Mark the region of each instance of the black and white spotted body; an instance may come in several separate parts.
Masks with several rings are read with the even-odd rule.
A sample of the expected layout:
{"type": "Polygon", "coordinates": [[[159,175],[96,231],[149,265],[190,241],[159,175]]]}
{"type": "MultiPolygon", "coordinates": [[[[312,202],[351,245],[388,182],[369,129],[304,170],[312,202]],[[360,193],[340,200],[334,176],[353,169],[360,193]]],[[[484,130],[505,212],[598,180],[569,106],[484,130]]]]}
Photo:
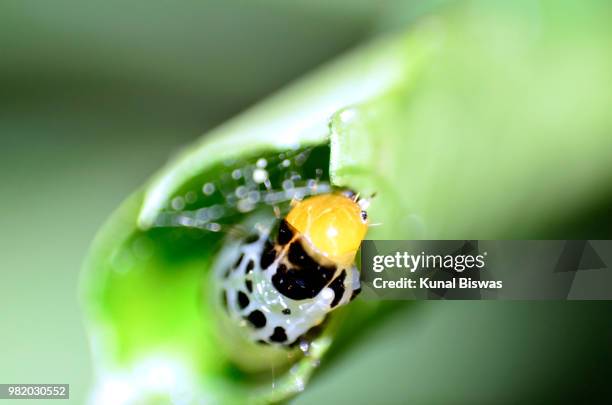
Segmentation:
{"type": "Polygon", "coordinates": [[[311,249],[307,240],[284,220],[280,220],[272,238],[269,229],[261,230],[258,235],[250,237],[226,247],[214,269],[216,292],[228,317],[243,330],[243,335],[252,341],[264,344],[291,347],[307,337],[310,331],[320,325],[331,311],[349,302],[359,291],[359,273],[354,265],[345,267],[335,264],[311,249]]]}

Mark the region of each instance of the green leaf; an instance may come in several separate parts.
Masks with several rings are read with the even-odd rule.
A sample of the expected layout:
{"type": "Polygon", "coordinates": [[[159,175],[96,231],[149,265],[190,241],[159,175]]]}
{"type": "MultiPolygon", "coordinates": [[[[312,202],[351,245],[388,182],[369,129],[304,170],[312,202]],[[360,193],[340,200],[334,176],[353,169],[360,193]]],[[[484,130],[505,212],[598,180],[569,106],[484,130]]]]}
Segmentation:
{"type": "MultiPolygon", "coordinates": [[[[469,2],[449,8],[444,14],[425,20],[409,32],[377,40],[304,79],[216,129],[180,154],[119,208],[98,235],[85,266],[83,280],[84,302],[99,376],[98,393],[123,382],[138,389],[136,398],[157,398],[161,401],[186,390],[193,402],[202,399],[221,402],[277,402],[301,391],[320,361],[322,367],[357,340],[360,332],[372,326],[397,305],[357,301],[334,315],[334,323],[315,344],[311,357],[298,358],[295,368],[275,370],[271,375],[256,375],[238,370],[221,350],[211,297],[205,295],[206,273],[224,241],[222,234],[183,228],[155,226],[176,199],[216,179],[241,162],[315,147],[311,168],[329,166],[329,179],[334,186],[350,187],[367,196],[375,193],[369,213],[373,226],[369,238],[403,239],[434,238],[479,239],[555,236],[551,230],[579,210],[587,210],[610,198],[612,136],[610,73],[612,66],[607,19],[596,3],[568,17],[573,3],[542,2],[537,19],[529,6],[479,3],[480,7],[468,7],[469,2]],[[155,373],[174,376],[155,385],[155,373]]],[[[199,203],[217,204],[220,200],[199,194],[199,203]]],[[[237,214],[230,220],[238,224],[246,218],[237,214]]]]}

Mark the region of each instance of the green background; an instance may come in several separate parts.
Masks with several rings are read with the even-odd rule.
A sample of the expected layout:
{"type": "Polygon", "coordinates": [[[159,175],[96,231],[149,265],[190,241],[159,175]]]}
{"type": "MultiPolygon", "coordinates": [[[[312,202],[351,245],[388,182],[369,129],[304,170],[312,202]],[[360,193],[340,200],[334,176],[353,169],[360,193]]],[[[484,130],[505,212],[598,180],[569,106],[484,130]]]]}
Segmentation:
{"type": "MultiPolygon", "coordinates": [[[[3,1],[0,5],[0,217],[0,383],[70,383],[72,403],[82,404],[92,383],[92,369],[77,293],[80,266],[94,234],[113,209],[184,144],[309,70],[376,33],[409,23],[412,19],[443,2],[302,1],[289,4],[279,1],[157,2],[53,2],[3,1]]],[[[612,366],[610,304],[591,302],[545,303],[511,302],[433,302],[413,304],[398,311],[327,365],[295,403],[314,403],[333,399],[367,404],[374,401],[423,403],[460,402],[508,402],[582,398],[602,391],[612,366]]],[[[609,208],[597,215],[609,218],[609,208]]]]}

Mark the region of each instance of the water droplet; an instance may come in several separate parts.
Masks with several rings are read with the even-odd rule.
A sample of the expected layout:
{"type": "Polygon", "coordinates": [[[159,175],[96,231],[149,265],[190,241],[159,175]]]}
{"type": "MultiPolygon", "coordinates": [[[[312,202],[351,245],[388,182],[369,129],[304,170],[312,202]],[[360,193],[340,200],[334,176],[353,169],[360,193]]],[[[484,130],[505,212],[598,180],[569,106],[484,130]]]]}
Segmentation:
{"type": "Polygon", "coordinates": [[[284,159],[282,162],[282,166],[286,168],[289,167],[291,163],[289,159],[284,159]]]}
{"type": "Polygon", "coordinates": [[[248,193],[248,198],[250,202],[254,204],[260,201],[261,196],[260,192],[256,191],[252,191],[248,193]]]}
{"type": "Polygon", "coordinates": [[[242,173],[240,169],[235,169],[232,173],[232,178],[236,180],[240,179],[242,177],[242,173]]]}
{"type": "Polygon", "coordinates": [[[239,211],[244,213],[247,212],[252,211],[254,208],[254,204],[250,201],[247,199],[242,199],[238,201],[237,207],[239,211]]]}
{"type": "Polygon", "coordinates": [[[267,165],[267,160],[263,158],[261,158],[257,160],[256,165],[259,168],[265,168],[267,165]]]}
{"type": "Polygon", "coordinates": [[[253,179],[256,183],[260,184],[265,182],[268,178],[268,174],[266,170],[259,168],[253,171],[253,179]]]}
{"type": "Polygon", "coordinates": [[[246,187],[244,186],[240,186],[236,188],[235,193],[236,196],[241,199],[246,197],[248,191],[246,187]]]}
{"type": "Polygon", "coordinates": [[[304,354],[308,354],[308,352],[310,348],[310,343],[306,340],[301,340],[299,344],[299,348],[304,354]]]}
{"type": "Polygon", "coordinates": [[[190,217],[185,215],[182,215],[177,217],[177,225],[188,227],[191,227],[195,225],[195,223],[194,219],[190,217]]]}
{"type": "Polygon", "coordinates": [[[192,204],[196,202],[197,200],[197,196],[195,192],[193,191],[189,191],[185,196],[185,200],[188,204],[192,204]]]}
{"type": "Polygon", "coordinates": [[[205,195],[210,195],[214,193],[215,189],[215,188],[214,184],[210,183],[207,183],[203,186],[202,190],[205,195]]]}
{"type": "Polygon", "coordinates": [[[221,225],[217,223],[210,223],[206,225],[206,229],[207,229],[213,232],[217,232],[221,230],[221,225]]]}
{"type": "Polygon", "coordinates": [[[292,180],[284,180],[282,183],[282,188],[285,190],[289,190],[294,188],[294,184],[292,180]]]}
{"type": "Polygon", "coordinates": [[[171,205],[173,209],[178,211],[183,209],[185,206],[185,202],[183,197],[179,196],[178,196],[174,198],[173,197],[171,204],[171,205]]]}

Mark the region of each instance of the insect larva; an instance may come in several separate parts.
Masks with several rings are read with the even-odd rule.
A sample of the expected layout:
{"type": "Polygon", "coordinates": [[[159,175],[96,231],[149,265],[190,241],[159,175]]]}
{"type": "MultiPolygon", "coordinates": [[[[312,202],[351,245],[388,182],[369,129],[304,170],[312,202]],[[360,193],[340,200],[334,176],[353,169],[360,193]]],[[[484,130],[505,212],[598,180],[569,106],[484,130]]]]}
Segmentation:
{"type": "MultiPolygon", "coordinates": [[[[245,341],[257,345],[265,351],[272,349],[290,350],[304,340],[311,338],[314,330],[322,324],[330,312],[347,303],[359,293],[359,273],[354,264],[354,258],[367,230],[367,216],[360,206],[355,196],[338,193],[329,193],[308,198],[295,204],[286,217],[266,226],[260,226],[257,234],[233,243],[222,252],[213,270],[213,296],[220,297],[221,304],[220,311],[226,329],[234,329],[227,335],[239,335],[245,341]]],[[[242,351],[234,360],[239,364],[248,364],[251,369],[258,366],[242,351]]],[[[270,367],[268,363],[263,363],[260,368],[270,367]]]]}

